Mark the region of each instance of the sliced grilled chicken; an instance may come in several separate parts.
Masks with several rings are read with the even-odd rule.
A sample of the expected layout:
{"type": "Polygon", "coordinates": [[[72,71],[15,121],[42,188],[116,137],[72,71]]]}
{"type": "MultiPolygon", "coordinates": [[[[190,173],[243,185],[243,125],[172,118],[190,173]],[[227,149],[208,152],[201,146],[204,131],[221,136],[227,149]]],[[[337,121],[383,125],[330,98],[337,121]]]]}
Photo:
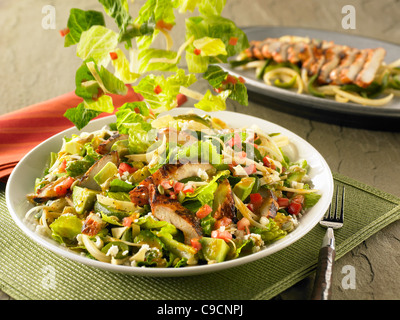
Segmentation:
{"type": "Polygon", "coordinates": [[[374,79],[378,69],[384,59],[385,53],[384,48],[358,50],[347,46],[336,45],[331,41],[319,41],[314,39],[296,40],[289,37],[284,37],[280,38],[268,38],[263,41],[252,41],[249,48],[245,51],[246,55],[250,58],[262,60],[267,59],[271,59],[278,63],[287,61],[298,65],[303,69],[307,70],[308,75],[311,76],[318,74],[318,82],[321,84],[345,84],[354,83],[362,87],[367,87],[374,79]]]}
{"type": "Polygon", "coordinates": [[[112,150],[111,149],[115,142],[122,140],[126,140],[130,137],[128,136],[130,135],[117,133],[113,135],[108,139],[99,145],[97,149],[96,148],[96,152],[103,155],[108,153],[112,150]]]}
{"type": "Polygon", "coordinates": [[[38,203],[42,203],[46,202],[50,200],[54,200],[64,196],[65,195],[58,193],[60,192],[56,192],[56,189],[57,185],[61,185],[68,177],[66,176],[62,176],[56,180],[47,184],[43,187],[37,190],[36,194],[32,194],[28,195],[28,199],[31,201],[38,203]]]}
{"type": "Polygon", "coordinates": [[[117,152],[116,151],[112,151],[94,163],[88,170],[80,180],[78,183],[79,186],[94,190],[101,191],[100,187],[94,179],[94,178],[108,162],[114,163],[118,168],[119,164],[119,157],[117,152]]]}
{"type": "Polygon", "coordinates": [[[215,193],[213,204],[213,218],[218,220],[224,217],[228,218],[235,222],[237,221],[236,210],[235,204],[232,192],[232,189],[227,179],[224,179],[219,185],[215,193]]]}
{"type": "Polygon", "coordinates": [[[340,60],[340,64],[330,72],[329,77],[330,83],[338,85],[342,84],[342,83],[340,79],[340,75],[341,71],[350,67],[350,66],[354,61],[359,51],[358,49],[348,48],[343,50],[344,57],[340,60]]]}
{"type": "Polygon", "coordinates": [[[367,60],[362,69],[357,76],[354,83],[361,87],[367,87],[371,84],[374,79],[377,72],[385,56],[386,52],[383,48],[378,48],[375,50],[368,51],[367,60]]]}
{"type": "Polygon", "coordinates": [[[101,217],[97,214],[92,212],[88,215],[83,224],[82,228],[81,233],[89,236],[93,236],[97,234],[104,226],[104,222],[101,217]]]}
{"type": "Polygon", "coordinates": [[[332,70],[338,66],[340,62],[341,56],[342,51],[343,53],[343,48],[340,46],[336,46],[334,47],[328,48],[325,53],[326,61],[322,66],[318,77],[318,81],[321,83],[327,83],[331,82],[330,77],[329,77],[332,70]]]}
{"type": "Polygon", "coordinates": [[[354,61],[348,68],[344,69],[340,72],[340,79],[341,83],[345,84],[352,83],[355,79],[358,73],[359,73],[363,66],[366,60],[367,56],[367,50],[360,50],[356,56],[354,61]]]}
{"type": "Polygon", "coordinates": [[[180,164],[167,164],[163,166],[149,177],[143,181],[134,189],[130,193],[130,198],[133,203],[139,206],[143,206],[149,202],[149,186],[152,185],[158,186],[163,180],[170,180],[179,181],[183,179],[192,177],[197,176],[204,175],[204,173],[212,175],[217,171],[211,164],[200,164],[192,163],[184,164],[178,163],[180,164]]]}
{"type": "Polygon", "coordinates": [[[149,200],[152,212],[152,213],[157,219],[168,222],[174,225],[175,227],[183,232],[186,244],[191,244],[191,239],[196,238],[200,238],[202,235],[202,229],[200,223],[200,219],[187,209],[177,200],[171,199],[168,196],[160,194],[154,184],[149,186],[149,200]]]}

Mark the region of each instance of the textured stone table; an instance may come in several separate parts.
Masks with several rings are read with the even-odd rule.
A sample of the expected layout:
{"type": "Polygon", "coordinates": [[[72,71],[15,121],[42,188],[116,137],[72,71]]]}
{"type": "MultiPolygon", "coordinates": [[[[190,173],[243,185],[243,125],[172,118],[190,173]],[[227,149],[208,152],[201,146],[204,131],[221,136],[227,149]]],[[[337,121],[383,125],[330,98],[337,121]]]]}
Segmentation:
{"type": "MultiPolygon", "coordinates": [[[[66,26],[70,8],[93,9],[102,10],[96,0],[76,1],[34,0],[12,1],[0,0],[0,63],[2,74],[0,81],[0,115],[59,95],[75,89],[74,79],[76,68],[82,63],[75,55],[75,47],[63,48],[63,40],[57,32],[66,26]],[[42,24],[43,15],[42,8],[46,5],[53,5],[56,10],[56,29],[50,30],[43,29],[42,24]]],[[[247,108],[232,104],[228,109],[263,118],[288,128],[311,143],[325,158],[332,170],[366,183],[400,197],[400,133],[372,131],[351,128],[314,121],[272,110],[261,104],[251,102],[247,108]]],[[[342,30],[342,7],[350,3],[344,0],[334,1],[322,1],[314,0],[302,1],[290,0],[284,1],[268,0],[228,0],[223,15],[232,19],[240,26],[264,25],[271,26],[293,26],[315,28],[367,36],[400,44],[400,2],[395,0],[385,0],[381,1],[363,0],[352,3],[356,10],[356,30],[342,30]]],[[[334,276],[333,299],[400,299],[400,222],[396,222],[379,232],[337,261],[334,276]],[[344,265],[354,266],[357,273],[356,289],[344,289],[341,285],[342,275],[340,271],[344,265]]],[[[279,295],[276,299],[308,299],[312,285],[312,276],[279,295]]],[[[143,1],[136,1],[131,7],[133,13],[143,1]]],[[[0,292],[0,299],[9,299],[6,294],[0,292]]]]}

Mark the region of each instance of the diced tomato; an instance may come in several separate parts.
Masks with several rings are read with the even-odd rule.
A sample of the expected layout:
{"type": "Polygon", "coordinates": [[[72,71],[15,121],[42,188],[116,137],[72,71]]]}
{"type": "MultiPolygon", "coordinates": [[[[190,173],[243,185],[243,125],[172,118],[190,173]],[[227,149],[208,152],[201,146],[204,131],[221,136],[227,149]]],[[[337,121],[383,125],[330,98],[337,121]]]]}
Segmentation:
{"type": "Polygon", "coordinates": [[[246,82],[244,78],[240,76],[239,75],[238,79],[240,83],[244,84],[246,82]]]}
{"type": "Polygon", "coordinates": [[[159,29],[163,29],[170,30],[172,29],[174,25],[169,23],[164,22],[163,20],[159,20],[156,24],[156,27],[159,29]]]}
{"type": "Polygon", "coordinates": [[[133,220],[134,220],[132,216],[128,216],[130,217],[124,217],[122,221],[123,226],[128,227],[130,227],[133,222],[133,220]]]}
{"type": "Polygon", "coordinates": [[[183,190],[184,186],[185,185],[181,182],[175,182],[173,188],[174,188],[174,192],[177,193],[178,193],[183,190]]]}
{"type": "Polygon", "coordinates": [[[248,227],[250,226],[250,222],[247,218],[243,217],[242,219],[237,222],[237,226],[238,230],[245,230],[247,226],[248,227]]]}
{"type": "Polygon", "coordinates": [[[265,167],[268,167],[275,170],[276,167],[275,164],[271,162],[269,157],[267,156],[266,155],[263,159],[263,163],[265,167]]]}
{"type": "Polygon", "coordinates": [[[138,170],[127,163],[122,162],[119,166],[118,168],[118,172],[121,176],[124,172],[128,171],[130,175],[132,173],[133,173],[138,170]]]}
{"type": "Polygon", "coordinates": [[[214,238],[222,239],[226,241],[227,242],[232,239],[232,234],[229,232],[225,230],[224,231],[218,230],[213,230],[211,233],[211,237],[214,238]]]}
{"type": "Polygon", "coordinates": [[[237,84],[238,80],[237,78],[229,74],[228,74],[226,79],[221,83],[224,84],[233,84],[233,85],[237,84]]]}
{"type": "Polygon", "coordinates": [[[114,60],[118,59],[118,56],[116,52],[110,52],[109,54],[112,60],[114,60]]]}
{"type": "Polygon", "coordinates": [[[69,28],[65,28],[59,31],[59,32],[62,37],[65,37],[70,31],[70,29],[69,28]]]}
{"type": "Polygon", "coordinates": [[[250,194],[250,202],[255,208],[259,208],[261,205],[263,201],[263,199],[260,193],[252,193],[254,194],[250,194]]]}
{"type": "Polygon", "coordinates": [[[253,174],[257,171],[256,166],[255,164],[252,164],[246,167],[244,167],[244,169],[248,175],[253,174]]]}
{"type": "Polygon", "coordinates": [[[192,193],[194,192],[194,188],[191,186],[185,186],[182,190],[182,192],[186,194],[187,193],[192,193]]]}
{"type": "Polygon", "coordinates": [[[304,196],[302,195],[298,195],[294,196],[291,200],[291,202],[298,203],[302,205],[304,202],[304,196]]]}
{"type": "Polygon", "coordinates": [[[298,215],[300,212],[302,208],[302,205],[299,203],[295,202],[291,202],[288,207],[287,209],[288,213],[295,215],[298,215]]]}
{"type": "Polygon", "coordinates": [[[287,198],[283,198],[279,197],[278,200],[278,204],[281,209],[281,207],[285,208],[288,207],[289,203],[289,199],[287,198]]]}
{"type": "Polygon", "coordinates": [[[154,88],[154,92],[157,94],[160,94],[162,92],[162,88],[158,85],[154,88]]]}
{"type": "Polygon", "coordinates": [[[238,38],[236,37],[232,37],[230,38],[228,44],[229,42],[229,45],[235,46],[237,44],[238,40],[238,38]]]}
{"type": "Polygon", "coordinates": [[[57,195],[62,196],[66,194],[68,190],[71,186],[75,179],[71,177],[68,177],[68,178],[64,180],[59,184],[55,186],[55,191],[57,195]]]}
{"type": "Polygon", "coordinates": [[[187,99],[186,95],[179,93],[177,96],[177,103],[178,107],[184,104],[187,100],[187,99]]]}
{"type": "Polygon", "coordinates": [[[217,220],[214,224],[214,229],[218,229],[222,226],[227,226],[232,223],[232,219],[231,219],[227,217],[222,217],[222,218],[217,220]]]}
{"type": "Polygon", "coordinates": [[[209,215],[212,211],[212,209],[208,204],[204,204],[196,213],[196,216],[200,219],[202,219],[209,215]]]}
{"type": "Polygon", "coordinates": [[[173,186],[173,182],[170,180],[164,180],[160,182],[160,185],[165,189],[171,189],[173,186]]]}
{"type": "Polygon", "coordinates": [[[195,48],[193,52],[195,55],[200,55],[201,54],[201,50],[196,48],[195,48]]]}
{"type": "Polygon", "coordinates": [[[254,206],[254,205],[250,203],[251,204],[247,204],[246,207],[252,212],[254,212],[255,211],[254,206]]]}
{"type": "Polygon", "coordinates": [[[222,86],[218,88],[214,88],[214,90],[216,93],[220,93],[225,90],[223,88],[222,86]]]}
{"type": "Polygon", "coordinates": [[[197,250],[198,251],[202,249],[202,246],[199,240],[200,239],[194,238],[192,239],[191,240],[191,246],[197,250]]]}
{"type": "Polygon", "coordinates": [[[235,132],[234,137],[229,140],[228,140],[227,144],[232,148],[235,146],[238,146],[236,147],[241,148],[241,142],[242,144],[241,138],[237,132],[236,134],[235,132]]]}
{"type": "Polygon", "coordinates": [[[59,172],[64,172],[66,171],[67,161],[64,159],[59,167],[59,172]]]}
{"type": "Polygon", "coordinates": [[[269,161],[269,157],[267,156],[266,155],[263,159],[263,163],[265,167],[271,167],[271,162],[269,161]]]}

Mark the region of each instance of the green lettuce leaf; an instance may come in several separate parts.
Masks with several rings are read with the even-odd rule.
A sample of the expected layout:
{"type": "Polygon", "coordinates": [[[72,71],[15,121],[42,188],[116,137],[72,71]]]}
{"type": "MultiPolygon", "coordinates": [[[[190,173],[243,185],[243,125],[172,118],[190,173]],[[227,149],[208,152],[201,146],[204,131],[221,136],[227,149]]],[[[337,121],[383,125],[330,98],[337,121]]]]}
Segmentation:
{"type": "Polygon", "coordinates": [[[202,15],[221,15],[222,11],[226,4],[226,0],[173,0],[173,4],[175,8],[179,8],[179,13],[184,13],[188,11],[193,12],[196,7],[198,7],[199,11],[202,15]]]}
{"type": "Polygon", "coordinates": [[[177,106],[177,97],[181,86],[187,87],[196,82],[196,77],[192,74],[186,75],[183,69],[179,69],[176,73],[166,78],[162,75],[157,76],[153,74],[149,75],[142,79],[138,85],[134,87],[134,91],[142,95],[147,103],[150,105],[151,109],[158,113],[172,109],[177,106]],[[162,90],[157,94],[155,89],[158,87],[162,90]]]}
{"type": "Polygon", "coordinates": [[[138,57],[138,61],[139,67],[138,72],[143,73],[155,70],[160,71],[177,71],[177,65],[180,61],[180,57],[177,58],[177,52],[159,49],[148,48],[150,49],[144,49],[139,51],[138,57]],[[174,60],[174,63],[158,62],[151,62],[152,59],[158,59],[163,58],[170,60],[174,60]]]}
{"type": "MultiPolygon", "coordinates": [[[[138,18],[136,18],[134,22],[139,25],[146,23],[151,19],[154,19],[155,24],[161,20],[169,24],[175,25],[175,16],[173,11],[173,7],[170,0],[147,0],[145,4],[143,5],[139,11],[138,18]]],[[[145,35],[137,38],[137,44],[140,49],[145,49],[149,47],[160,31],[155,28],[151,35],[145,35]]]]}
{"type": "Polygon", "coordinates": [[[68,47],[77,43],[79,43],[81,36],[82,32],[89,30],[91,26],[98,25],[105,26],[104,15],[100,12],[92,10],[85,11],[77,8],[71,8],[69,18],[67,24],[69,31],[65,38],[64,46],[68,47]]]}
{"type": "Polygon", "coordinates": [[[71,215],[62,215],[55,220],[51,225],[50,223],[50,228],[52,231],[52,237],[60,243],[70,243],[75,239],[77,235],[81,233],[82,226],[83,224],[81,219],[74,215],[70,214],[71,215]]]}
{"type": "Polygon", "coordinates": [[[115,69],[115,76],[125,83],[127,84],[131,84],[135,82],[140,76],[140,74],[136,73],[130,71],[130,64],[124,53],[121,49],[118,48],[114,51],[117,55],[117,59],[111,61],[115,69]]]}
{"type": "Polygon", "coordinates": [[[267,244],[275,241],[286,236],[287,232],[280,229],[276,222],[271,219],[269,219],[269,223],[267,224],[265,229],[262,229],[254,227],[250,228],[250,232],[260,234],[263,241],[267,244]]]}
{"type": "Polygon", "coordinates": [[[129,102],[119,107],[117,112],[115,113],[117,118],[116,124],[118,132],[125,134],[129,132],[130,124],[134,124],[139,123],[141,127],[148,131],[152,128],[150,123],[148,123],[144,120],[143,116],[147,116],[149,114],[149,110],[145,102],[129,102]],[[139,113],[135,112],[139,110],[139,113]]]}
{"type": "Polygon", "coordinates": [[[129,12],[129,8],[127,0],[100,0],[98,1],[102,4],[105,11],[108,15],[114,19],[118,27],[121,31],[125,31],[128,25],[132,23],[133,23],[133,19],[130,15],[129,12]]]}
{"type": "Polygon", "coordinates": [[[111,59],[109,53],[110,51],[114,51],[118,44],[118,34],[111,30],[103,26],[94,25],[89,30],[82,32],[80,40],[77,47],[77,56],[84,60],[91,58],[93,58],[97,65],[107,66],[111,59]]]}
{"type": "Polygon", "coordinates": [[[226,100],[231,93],[231,91],[229,90],[222,91],[221,93],[217,95],[213,95],[210,90],[207,90],[206,95],[205,93],[204,97],[197,103],[193,105],[197,108],[208,112],[225,110],[226,108],[226,100]]]}
{"type": "Polygon", "coordinates": [[[200,55],[203,56],[211,56],[226,55],[227,53],[225,46],[221,39],[208,37],[207,36],[193,41],[193,45],[195,48],[200,50],[200,55]]]}
{"type": "MultiPolygon", "coordinates": [[[[198,17],[191,17],[186,20],[186,40],[193,36],[196,40],[207,37],[215,39],[220,39],[225,45],[227,54],[219,54],[216,58],[210,57],[209,59],[209,63],[213,63],[222,61],[227,63],[227,58],[235,55],[239,53],[249,46],[249,43],[246,34],[240,29],[230,20],[217,15],[210,15],[204,16],[198,17]],[[235,45],[230,44],[230,39],[235,37],[237,41],[235,45]]],[[[194,66],[190,65],[193,63],[193,59],[189,55],[189,60],[187,59],[188,68],[191,73],[194,66]]],[[[193,53],[194,48],[193,44],[186,48],[186,52],[193,53]]]]}
{"type": "Polygon", "coordinates": [[[76,107],[67,109],[64,115],[67,118],[80,130],[86,126],[90,121],[91,120],[98,116],[101,112],[85,108],[83,102],[76,107]]]}
{"type": "Polygon", "coordinates": [[[321,197],[321,195],[313,192],[313,193],[304,194],[304,208],[309,208],[313,206],[318,202],[321,197]]]}
{"type": "Polygon", "coordinates": [[[85,109],[88,109],[102,113],[103,112],[109,113],[113,113],[114,109],[114,107],[113,102],[111,97],[107,95],[102,95],[101,97],[96,100],[85,100],[83,101],[83,105],[85,109]]]}

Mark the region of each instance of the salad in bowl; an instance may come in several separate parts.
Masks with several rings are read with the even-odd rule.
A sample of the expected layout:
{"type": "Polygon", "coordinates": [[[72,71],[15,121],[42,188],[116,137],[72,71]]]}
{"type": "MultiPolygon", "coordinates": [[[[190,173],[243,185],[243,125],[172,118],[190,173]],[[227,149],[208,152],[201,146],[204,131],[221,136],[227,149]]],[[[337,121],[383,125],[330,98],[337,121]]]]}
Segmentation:
{"type": "Polygon", "coordinates": [[[26,196],[35,206],[27,212],[26,218],[36,220],[36,231],[51,237],[64,246],[92,259],[107,263],[135,267],[175,268],[224,262],[257,252],[274,242],[285,237],[298,227],[299,218],[318,202],[321,196],[320,192],[314,189],[308,174],[308,165],[305,159],[291,161],[284,151],[289,142],[288,138],[278,133],[266,133],[256,126],[240,128],[232,128],[219,118],[192,113],[154,117],[144,102],[126,103],[117,113],[117,121],[99,130],[65,137],[61,149],[49,155],[50,161],[43,175],[36,179],[34,191],[26,196]],[[127,119],[136,119],[139,114],[143,122],[131,122],[127,119]]]}

